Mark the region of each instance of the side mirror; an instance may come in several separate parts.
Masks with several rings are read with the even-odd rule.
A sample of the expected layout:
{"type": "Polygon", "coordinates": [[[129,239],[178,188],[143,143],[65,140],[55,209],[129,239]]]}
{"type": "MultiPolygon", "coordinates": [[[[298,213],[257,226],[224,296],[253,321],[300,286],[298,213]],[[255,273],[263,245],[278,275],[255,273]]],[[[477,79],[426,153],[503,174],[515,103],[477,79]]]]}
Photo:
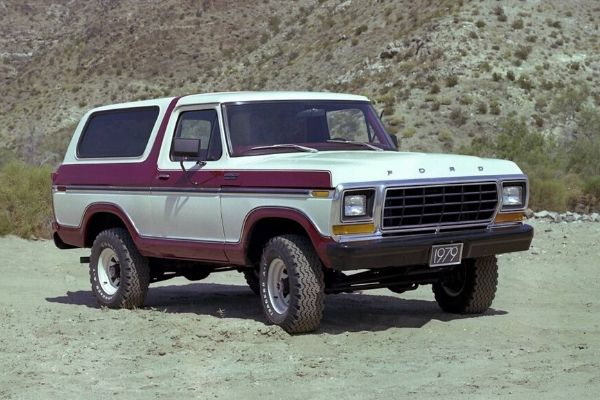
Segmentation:
{"type": "Polygon", "coordinates": [[[200,152],[201,146],[201,140],[199,139],[179,138],[175,138],[173,146],[173,156],[182,158],[185,160],[198,160],[200,152]]]}
{"type": "Polygon", "coordinates": [[[397,149],[399,149],[399,144],[397,136],[395,134],[391,134],[389,135],[392,141],[396,148],[397,149]]]}

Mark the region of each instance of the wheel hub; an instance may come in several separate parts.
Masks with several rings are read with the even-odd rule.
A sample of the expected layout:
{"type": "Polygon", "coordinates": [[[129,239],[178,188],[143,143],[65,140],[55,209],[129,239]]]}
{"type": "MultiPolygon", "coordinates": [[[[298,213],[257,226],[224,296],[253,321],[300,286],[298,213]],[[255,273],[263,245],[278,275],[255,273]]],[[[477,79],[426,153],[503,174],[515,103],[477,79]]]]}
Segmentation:
{"type": "Polygon", "coordinates": [[[277,313],[282,314],[286,313],[289,307],[290,293],[289,277],[283,260],[276,258],[271,261],[269,265],[267,280],[267,289],[270,302],[277,313]]]}
{"type": "Polygon", "coordinates": [[[116,254],[112,248],[104,248],[101,253],[98,260],[98,266],[97,270],[99,283],[102,289],[106,294],[111,295],[115,294],[119,287],[120,283],[120,264],[116,254]]]}

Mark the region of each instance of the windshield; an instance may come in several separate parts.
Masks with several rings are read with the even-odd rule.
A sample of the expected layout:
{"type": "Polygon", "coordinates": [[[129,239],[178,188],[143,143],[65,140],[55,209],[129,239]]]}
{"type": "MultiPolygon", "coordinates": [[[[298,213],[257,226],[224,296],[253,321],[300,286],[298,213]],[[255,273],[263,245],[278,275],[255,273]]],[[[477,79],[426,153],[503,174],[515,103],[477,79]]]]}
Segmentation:
{"type": "Polygon", "coordinates": [[[233,156],[265,154],[275,152],[319,151],[324,150],[395,150],[392,142],[370,104],[366,102],[332,101],[274,101],[272,102],[252,102],[240,104],[229,104],[224,106],[228,126],[230,149],[233,156]]]}

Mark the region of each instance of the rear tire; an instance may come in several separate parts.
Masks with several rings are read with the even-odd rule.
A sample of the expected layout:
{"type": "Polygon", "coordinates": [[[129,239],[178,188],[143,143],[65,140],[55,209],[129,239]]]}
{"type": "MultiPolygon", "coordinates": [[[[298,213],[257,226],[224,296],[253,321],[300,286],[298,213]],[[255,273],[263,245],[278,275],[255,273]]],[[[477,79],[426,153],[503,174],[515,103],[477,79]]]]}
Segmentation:
{"type": "Polygon", "coordinates": [[[150,278],[150,270],[147,259],[140,254],[128,232],[122,228],[115,228],[103,231],[98,235],[93,243],[90,260],[90,279],[92,290],[100,305],[112,308],[136,308],[142,306],[148,289],[150,278]]]}
{"type": "Polygon", "coordinates": [[[433,290],[437,303],[445,312],[456,313],[476,314],[485,312],[491,305],[496,294],[498,273],[497,272],[497,260],[495,256],[488,256],[479,258],[466,260],[449,275],[444,280],[433,285],[433,290]]]}
{"type": "Polygon", "coordinates": [[[312,246],[311,242],[305,237],[296,235],[284,235],[272,238],[265,246],[260,265],[260,295],[264,312],[268,321],[281,327],[289,333],[301,333],[313,331],[319,327],[322,316],[324,304],[324,276],[321,263],[312,246]]]}
{"type": "Polygon", "coordinates": [[[247,283],[249,287],[252,291],[257,297],[260,293],[260,288],[259,269],[257,268],[248,268],[243,271],[244,276],[247,283]]]}

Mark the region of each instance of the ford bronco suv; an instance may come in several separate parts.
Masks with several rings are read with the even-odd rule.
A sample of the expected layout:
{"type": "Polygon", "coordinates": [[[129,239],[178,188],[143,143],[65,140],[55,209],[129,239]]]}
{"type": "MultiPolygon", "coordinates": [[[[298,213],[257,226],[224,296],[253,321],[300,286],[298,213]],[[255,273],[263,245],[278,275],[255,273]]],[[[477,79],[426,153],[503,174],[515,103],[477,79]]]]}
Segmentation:
{"type": "Polygon", "coordinates": [[[215,271],[236,270],[243,273],[251,289],[259,296],[267,320],[291,333],[312,331],[319,327],[324,305],[324,295],[387,287],[398,294],[431,283],[437,304],[450,313],[482,313],[490,307],[497,287],[497,254],[529,249],[534,229],[522,222],[528,198],[528,179],[513,162],[458,155],[398,152],[395,137],[388,135],[367,97],[326,93],[278,92],[242,92],[193,95],[101,107],[89,111],[79,122],[63,162],[53,174],[54,240],[57,248],[91,248],[91,255],[80,260],[89,265],[92,290],[101,305],[113,308],[142,307],[149,284],[177,276],[199,281],[215,271]]]}

